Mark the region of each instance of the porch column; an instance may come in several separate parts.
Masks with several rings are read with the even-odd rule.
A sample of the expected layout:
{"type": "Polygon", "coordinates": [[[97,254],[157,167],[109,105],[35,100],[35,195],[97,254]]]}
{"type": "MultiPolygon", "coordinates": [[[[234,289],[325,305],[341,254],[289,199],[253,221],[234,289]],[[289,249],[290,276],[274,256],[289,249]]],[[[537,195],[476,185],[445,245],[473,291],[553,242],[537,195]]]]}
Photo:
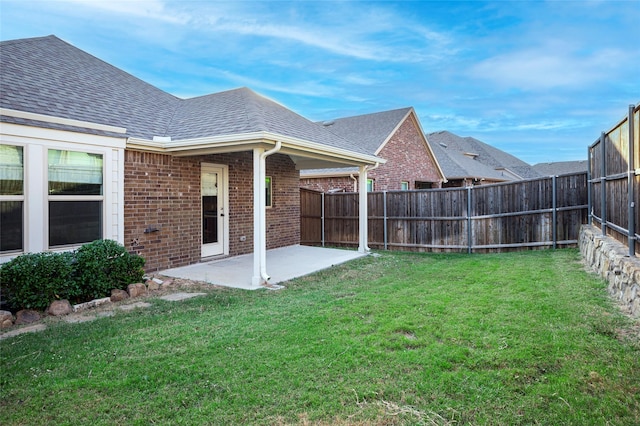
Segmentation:
{"type": "Polygon", "coordinates": [[[262,245],[263,235],[267,235],[264,226],[267,220],[263,220],[265,215],[265,177],[261,177],[266,174],[261,159],[264,152],[264,148],[253,148],[253,202],[254,221],[253,232],[253,265],[252,286],[257,287],[262,284],[261,272],[263,268],[262,262],[266,257],[266,244],[262,245]]]}
{"type": "Polygon", "coordinates": [[[366,253],[370,250],[368,246],[368,217],[367,182],[367,166],[360,166],[359,173],[359,189],[358,193],[359,195],[359,244],[358,251],[361,253],[366,253]]]}

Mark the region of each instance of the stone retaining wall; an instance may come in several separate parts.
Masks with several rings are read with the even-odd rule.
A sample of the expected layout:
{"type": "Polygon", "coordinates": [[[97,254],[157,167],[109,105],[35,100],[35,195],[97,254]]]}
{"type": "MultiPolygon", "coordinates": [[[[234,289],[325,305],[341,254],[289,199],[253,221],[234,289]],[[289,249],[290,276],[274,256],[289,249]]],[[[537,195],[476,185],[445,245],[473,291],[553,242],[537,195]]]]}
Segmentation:
{"type": "Polygon", "coordinates": [[[640,317],[640,260],[636,257],[629,257],[628,248],[616,240],[607,236],[602,236],[601,230],[589,225],[583,225],[580,230],[579,247],[582,255],[588,267],[608,281],[608,293],[621,304],[623,309],[634,317],[640,317]]]}

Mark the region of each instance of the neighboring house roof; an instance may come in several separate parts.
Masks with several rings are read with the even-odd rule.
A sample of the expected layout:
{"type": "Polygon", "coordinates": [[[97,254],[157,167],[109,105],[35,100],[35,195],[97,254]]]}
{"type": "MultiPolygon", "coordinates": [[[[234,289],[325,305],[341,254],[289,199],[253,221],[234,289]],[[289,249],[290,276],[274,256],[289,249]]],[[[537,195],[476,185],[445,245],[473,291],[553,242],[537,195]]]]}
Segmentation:
{"type": "MultiPolygon", "coordinates": [[[[445,130],[427,134],[427,139],[430,143],[432,147],[439,146],[446,149],[439,151],[442,156],[443,152],[447,154],[453,151],[463,154],[467,154],[468,159],[472,157],[474,161],[494,170],[503,171],[505,178],[512,174],[512,179],[504,179],[506,180],[535,178],[541,175],[530,165],[514,156],[476,139],[472,137],[461,137],[445,130]]],[[[475,167],[467,170],[464,166],[463,168],[468,172],[467,176],[473,177],[476,171],[475,167]]],[[[450,178],[445,166],[445,175],[450,178]]],[[[454,170],[456,174],[462,172],[459,170],[454,170]]],[[[465,162],[469,168],[471,163],[470,162],[465,162]]],[[[448,161],[443,158],[442,162],[448,161]]],[[[438,157],[439,162],[442,159],[438,157]]]]}
{"type": "Polygon", "coordinates": [[[375,113],[336,119],[318,123],[332,132],[343,137],[354,141],[367,152],[372,155],[377,154],[384,144],[392,135],[394,131],[405,118],[413,109],[410,107],[405,108],[375,113]]]}
{"type": "Polygon", "coordinates": [[[18,116],[10,111],[18,111],[125,128],[127,137],[142,141],[152,141],[158,136],[164,141],[189,140],[235,135],[255,135],[256,140],[266,134],[291,138],[293,146],[299,142],[312,142],[314,150],[319,146],[329,147],[330,152],[358,154],[354,158],[365,158],[369,163],[379,161],[360,145],[329,131],[279,104],[246,88],[241,88],[189,99],[178,98],[65,42],[54,36],[0,42],[0,62],[2,69],[0,76],[0,108],[4,109],[1,119],[5,122],[74,131],[99,132],[76,126],[52,123],[18,116]]]}
{"type": "MultiPolygon", "coordinates": [[[[378,155],[400,126],[410,115],[414,116],[420,134],[425,135],[412,106],[404,108],[361,115],[317,122],[323,127],[335,134],[354,142],[366,153],[370,155],[378,155]]],[[[315,177],[347,175],[358,172],[357,168],[322,168],[324,169],[305,170],[301,171],[301,177],[315,177]]],[[[445,176],[426,138],[424,140],[426,149],[430,152],[440,175],[444,180],[445,176]]]]}
{"type": "Polygon", "coordinates": [[[494,169],[458,151],[436,143],[432,143],[432,148],[448,180],[453,180],[469,178],[477,180],[504,181],[514,180],[512,176],[504,171],[494,169]]]}
{"type": "Polygon", "coordinates": [[[540,163],[533,165],[534,169],[544,176],[549,176],[573,173],[586,172],[588,168],[587,160],[580,160],[576,161],[551,162],[547,163],[540,163]]]}

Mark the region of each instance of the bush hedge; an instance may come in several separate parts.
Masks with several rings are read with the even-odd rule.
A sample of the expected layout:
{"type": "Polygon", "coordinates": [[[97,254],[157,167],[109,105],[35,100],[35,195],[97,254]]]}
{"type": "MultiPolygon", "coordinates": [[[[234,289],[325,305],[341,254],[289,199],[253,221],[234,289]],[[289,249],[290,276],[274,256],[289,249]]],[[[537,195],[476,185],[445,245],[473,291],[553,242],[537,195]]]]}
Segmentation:
{"type": "Polygon", "coordinates": [[[0,290],[9,307],[15,309],[46,309],[54,299],[67,299],[73,304],[108,296],[113,288],[124,289],[129,284],[141,281],[144,274],[144,258],[127,252],[123,245],[111,240],[98,240],[83,246],[72,252],[52,252],[23,254],[0,266],[0,290]]]}

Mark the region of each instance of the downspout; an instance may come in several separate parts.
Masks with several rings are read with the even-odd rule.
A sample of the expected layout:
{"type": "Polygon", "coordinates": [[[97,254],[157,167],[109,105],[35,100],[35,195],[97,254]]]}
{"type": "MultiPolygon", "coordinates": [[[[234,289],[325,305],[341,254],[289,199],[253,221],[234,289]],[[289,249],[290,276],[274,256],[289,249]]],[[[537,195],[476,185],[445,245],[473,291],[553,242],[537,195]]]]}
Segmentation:
{"type": "Polygon", "coordinates": [[[354,188],[353,192],[358,192],[358,183],[356,176],[355,178],[353,174],[350,174],[350,178],[354,181],[354,188]]]}
{"type": "Polygon", "coordinates": [[[260,275],[262,279],[266,282],[270,281],[270,277],[267,273],[266,268],[266,206],[265,208],[266,200],[266,182],[266,159],[267,157],[280,151],[282,145],[281,141],[276,141],[276,145],[270,150],[263,152],[260,157],[260,175],[259,179],[260,185],[260,207],[263,211],[260,215],[260,227],[261,233],[260,237],[261,253],[261,258],[260,262],[261,266],[260,275]]]}

